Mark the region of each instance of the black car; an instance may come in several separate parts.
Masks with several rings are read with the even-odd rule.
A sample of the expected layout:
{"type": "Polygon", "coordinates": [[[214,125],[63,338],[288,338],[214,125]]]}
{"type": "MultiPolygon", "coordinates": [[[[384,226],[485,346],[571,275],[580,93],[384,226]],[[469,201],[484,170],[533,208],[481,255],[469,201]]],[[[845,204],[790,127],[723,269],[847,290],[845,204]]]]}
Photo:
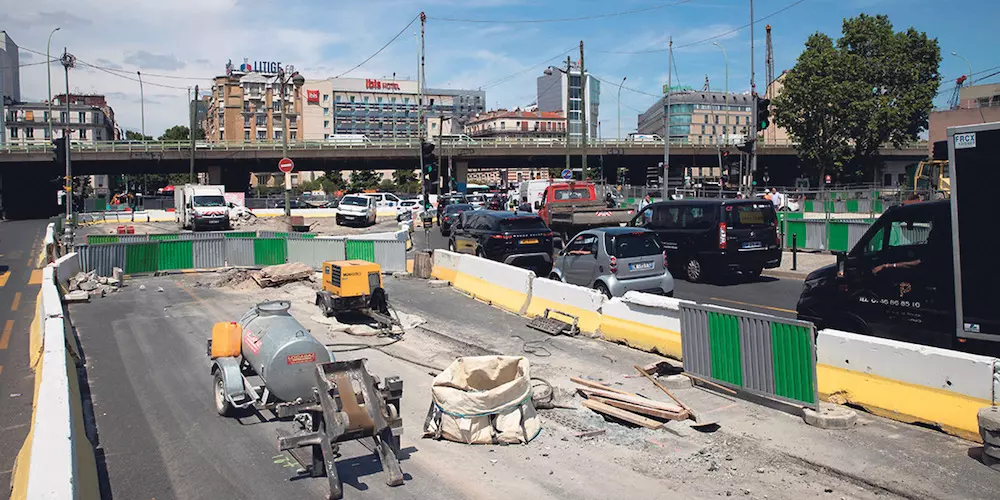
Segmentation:
{"type": "Polygon", "coordinates": [[[450,234],[452,226],[462,213],[466,211],[476,210],[471,204],[460,203],[458,204],[451,204],[445,207],[441,218],[439,221],[441,236],[447,236],[450,234]]]}
{"type": "Polygon", "coordinates": [[[692,282],[704,281],[708,277],[721,277],[739,272],[752,279],[758,278],[764,268],[774,268],[780,266],[781,254],[777,219],[773,204],[764,200],[697,199],[656,202],[646,206],[628,225],[647,228],[656,232],[667,253],[674,275],[680,275],[692,282]]]}
{"type": "Polygon", "coordinates": [[[547,276],[552,267],[553,233],[538,215],[520,212],[476,210],[462,212],[458,220],[454,223],[449,241],[449,250],[473,255],[531,270],[540,276],[547,276]]]}
{"type": "Polygon", "coordinates": [[[442,218],[445,207],[454,204],[465,204],[469,203],[466,195],[459,193],[449,194],[438,196],[436,211],[438,225],[441,225],[442,218]]]}

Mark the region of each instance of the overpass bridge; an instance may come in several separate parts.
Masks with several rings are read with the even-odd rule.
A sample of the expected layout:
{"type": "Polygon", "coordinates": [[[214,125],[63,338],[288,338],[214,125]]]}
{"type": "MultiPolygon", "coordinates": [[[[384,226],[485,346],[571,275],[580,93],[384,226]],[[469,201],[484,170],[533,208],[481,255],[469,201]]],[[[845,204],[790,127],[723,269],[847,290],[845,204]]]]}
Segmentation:
{"type": "MultiPolygon", "coordinates": [[[[435,152],[442,160],[453,162],[461,178],[470,169],[494,168],[565,167],[567,153],[574,169],[580,167],[582,154],[586,151],[589,167],[603,167],[607,178],[616,179],[619,168],[625,168],[631,184],[644,184],[647,170],[662,161],[664,144],[660,142],[626,141],[603,139],[590,141],[584,149],[582,144],[550,139],[508,141],[448,138],[441,141],[435,152]]],[[[190,142],[129,141],[121,142],[108,141],[70,146],[74,175],[161,173],[188,172],[192,150],[190,142]]],[[[419,140],[390,139],[352,142],[293,142],[288,144],[288,156],[296,162],[296,171],[384,169],[390,170],[416,168],[420,147],[419,140]]],[[[0,168],[5,208],[10,209],[25,202],[50,204],[61,183],[64,167],[55,163],[53,148],[48,142],[0,146],[0,168]]],[[[234,191],[247,190],[251,172],[277,172],[277,162],[282,156],[282,145],[276,142],[212,142],[198,141],[194,149],[196,171],[208,173],[213,183],[225,184],[234,191]]],[[[799,161],[793,143],[761,144],[758,150],[758,167],[768,170],[773,178],[797,177],[799,161]]],[[[675,168],[718,166],[717,145],[671,144],[671,166],[675,168]]],[[[908,164],[927,157],[927,143],[917,143],[902,149],[887,147],[881,150],[886,162],[908,164]]]]}

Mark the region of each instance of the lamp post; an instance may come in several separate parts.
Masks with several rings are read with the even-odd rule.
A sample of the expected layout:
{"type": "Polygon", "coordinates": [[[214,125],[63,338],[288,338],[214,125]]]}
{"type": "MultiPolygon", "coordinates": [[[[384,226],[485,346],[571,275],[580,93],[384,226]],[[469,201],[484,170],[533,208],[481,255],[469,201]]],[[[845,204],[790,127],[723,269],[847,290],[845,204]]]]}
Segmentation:
{"type": "Polygon", "coordinates": [[[51,65],[50,46],[52,37],[56,31],[61,29],[57,27],[50,32],[46,48],[47,79],[48,93],[48,137],[50,140],[54,138],[53,134],[52,117],[52,101],[51,78],[51,65]]]}
{"type": "MultiPolygon", "coordinates": [[[[66,230],[67,244],[72,245],[73,205],[73,181],[71,165],[71,141],[69,85],[68,70],[75,66],[76,58],[64,49],[64,53],[61,59],[61,63],[64,67],[66,90],[66,98],[65,102],[66,116],[65,127],[63,133],[65,156],[65,165],[66,173],[65,177],[66,209],[66,230]]],[[[81,131],[83,126],[81,122],[81,131]]]]}
{"type": "Polygon", "coordinates": [[[145,141],[146,139],[144,124],[144,99],[143,86],[141,78],[141,72],[137,71],[140,89],[140,100],[141,122],[141,127],[142,141],[145,141]]]}
{"type": "Polygon", "coordinates": [[[968,81],[970,87],[972,84],[972,74],[973,72],[971,64],[967,58],[953,51],[950,55],[958,57],[964,60],[967,64],[969,68],[968,81]]]}
{"type": "Polygon", "coordinates": [[[618,133],[617,139],[619,142],[622,140],[621,133],[621,103],[620,99],[622,87],[626,80],[627,76],[622,78],[622,80],[619,86],[618,95],[617,93],[618,113],[617,123],[618,133]]]}
{"type": "MultiPolygon", "coordinates": [[[[286,158],[288,154],[288,129],[285,117],[285,87],[290,80],[297,91],[304,85],[305,78],[297,72],[294,71],[294,67],[290,65],[286,68],[280,68],[278,76],[280,83],[279,89],[280,95],[279,99],[280,113],[280,117],[282,129],[282,158],[286,158]],[[289,73],[286,78],[286,71],[289,73]]],[[[291,214],[290,200],[291,186],[291,178],[289,172],[284,172],[284,186],[285,216],[290,218],[291,214]]]]}

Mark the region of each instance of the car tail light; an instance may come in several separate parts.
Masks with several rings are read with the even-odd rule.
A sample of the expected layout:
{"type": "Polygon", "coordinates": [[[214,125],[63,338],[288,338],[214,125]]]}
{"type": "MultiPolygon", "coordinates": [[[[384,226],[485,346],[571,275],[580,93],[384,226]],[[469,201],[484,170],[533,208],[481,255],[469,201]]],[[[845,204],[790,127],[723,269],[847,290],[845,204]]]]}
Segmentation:
{"type": "Polygon", "coordinates": [[[609,261],[610,265],[610,272],[616,275],[617,271],[617,259],[615,256],[611,256],[609,261]]]}
{"type": "Polygon", "coordinates": [[[781,238],[779,232],[779,222],[777,218],[776,217],[773,223],[775,231],[775,233],[776,245],[780,246],[781,244],[781,238]]]}
{"type": "Polygon", "coordinates": [[[507,240],[514,239],[512,235],[495,234],[490,236],[491,239],[500,239],[507,240]]]}
{"type": "Polygon", "coordinates": [[[719,249],[726,249],[727,232],[726,223],[719,223],[719,249]]]}
{"type": "Polygon", "coordinates": [[[665,250],[663,253],[663,264],[664,268],[667,268],[668,266],[668,260],[667,253],[665,250]]]}

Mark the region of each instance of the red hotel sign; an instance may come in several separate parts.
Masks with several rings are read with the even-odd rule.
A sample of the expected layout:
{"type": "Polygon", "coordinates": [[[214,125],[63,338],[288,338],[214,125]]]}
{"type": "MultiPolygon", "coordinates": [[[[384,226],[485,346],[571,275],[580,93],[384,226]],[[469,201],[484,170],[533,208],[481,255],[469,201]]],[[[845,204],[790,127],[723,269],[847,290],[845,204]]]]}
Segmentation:
{"type": "Polygon", "coordinates": [[[319,103],[320,98],[319,97],[319,90],[307,90],[307,103],[319,103]]]}
{"type": "Polygon", "coordinates": [[[379,80],[375,79],[365,79],[365,85],[366,89],[394,90],[398,91],[400,88],[399,84],[394,82],[383,82],[379,80]]]}

